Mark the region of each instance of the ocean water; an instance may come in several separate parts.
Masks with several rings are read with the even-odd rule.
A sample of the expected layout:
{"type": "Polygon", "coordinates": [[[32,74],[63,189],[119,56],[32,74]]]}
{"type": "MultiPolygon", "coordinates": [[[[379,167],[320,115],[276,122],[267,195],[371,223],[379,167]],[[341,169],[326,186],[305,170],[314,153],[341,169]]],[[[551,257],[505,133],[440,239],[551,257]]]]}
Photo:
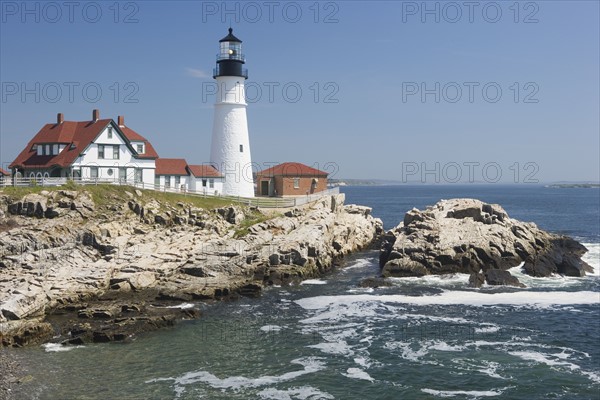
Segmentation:
{"type": "Polygon", "coordinates": [[[517,267],[510,271],[528,286],[524,289],[503,287],[466,288],[468,276],[462,274],[434,277],[395,279],[392,287],[376,289],[357,288],[359,280],[379,273],[376,250],[355,254],[346,260],[344,268],[296,286],[269,288],[260,298],[199,304],[204,314],[199,320],[184,322],[173,328],[145,334],[125,344],[98,344],[64,348],[53,344],[18,351],[32,378],[18,387],[18,398],[55,399],[420,399],[452,398],[457,399],[600,399],[600,191],[596,189],[553,189],[540,186],[420,186],[344,187],[348,203],[369,205],[388,229],[396,225],[410,207],[422,208],[443,198],[470,197],[501,204],[512,217],[534,222],[544,229],[574,236],[590,248],[586,258],[597,272],[584,278],[561,277],[533,278],[523,275],[517,267]]]}

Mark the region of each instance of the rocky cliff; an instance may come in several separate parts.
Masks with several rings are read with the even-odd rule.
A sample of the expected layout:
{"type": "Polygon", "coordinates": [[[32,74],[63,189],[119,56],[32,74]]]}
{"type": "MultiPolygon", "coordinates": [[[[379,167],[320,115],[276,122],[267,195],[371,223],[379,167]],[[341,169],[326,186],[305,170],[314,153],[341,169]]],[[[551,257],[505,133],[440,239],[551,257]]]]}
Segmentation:
{"type": "Polygon", "coordinates": [[[174,202],[166,195],[108,186],[90,193],[87,189],[43,191],[16,198],[14,193],[0,194],[0,341],[4,345],[24,345],[59,336],[61,341],[70,342],[124,340],[133,333],[174,323],[177,319],[198,317],[198,311],[191,306],[174,307],[182,302],[242,295],[257,295],[264,285],[285,284],[320,275],[333,267],[345,254],[367,247],[382,231],[381,221],[372,217],[369,208],[344,204],[344,195],[328,196],[303,207],[266,214],[255,208],[219,204],[206,207],[184,198],[174,202]]]}
{"type": "Polygon", "coordinates": [[[472,199],[454,199],[441,201],[425,210],[413,209],[406,213],[403,222],[385,235],[380,256],[383,277],[421,276],[430,274],[471,273],[470,284],[477,287],[486,282],[492,285],[523,285],[506,270],[521,265],[526,273],[538,277],[545,277],[555,273],[570,276],[584,276],[586,272],[592,272],[592,268],[580,258],[588,250],[572,238],[548,233],[538,228],[535,224],[523,222],[510,218],[504,209],[496,204],[488,204],[472,199]]]}

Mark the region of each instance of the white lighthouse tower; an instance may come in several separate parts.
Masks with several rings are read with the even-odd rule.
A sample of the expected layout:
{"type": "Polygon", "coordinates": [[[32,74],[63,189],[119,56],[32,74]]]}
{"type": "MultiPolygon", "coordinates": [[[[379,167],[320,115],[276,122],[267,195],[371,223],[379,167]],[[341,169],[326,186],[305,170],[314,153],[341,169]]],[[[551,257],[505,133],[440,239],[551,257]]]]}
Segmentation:
{"type": "Polygon", "coordinates": [[[215,106],[210,160],[214,167],[224,175],[223,194],[233,196],[254,197],[254,187],[247,119],[244,83],[248,76],[247,71],[244,67],[245,61],[241,46],[242,41],[233,35],[232,28],[229,28],[229,34],[220,41],[220,51],[217,55],[217,64],[212,75],[218,86],[215,106]]]}

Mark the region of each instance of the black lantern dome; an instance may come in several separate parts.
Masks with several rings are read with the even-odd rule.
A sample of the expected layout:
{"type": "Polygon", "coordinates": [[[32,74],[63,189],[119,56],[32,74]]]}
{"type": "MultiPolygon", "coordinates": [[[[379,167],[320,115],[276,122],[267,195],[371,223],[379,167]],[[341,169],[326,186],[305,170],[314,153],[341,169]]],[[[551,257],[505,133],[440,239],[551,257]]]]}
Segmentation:
{"type": "Polygon", "coordinates": [[[213,72],[213,78],[221,76],[237,76],[247,79],[248,75],[247,69],[243,68],[245,62],[245,58],[242,52],[242,41],[232,34],[233,29],[229,28],[229,34],[219,41],[220,45],[220,51],[217,55],[217,65],[213,72]]]}

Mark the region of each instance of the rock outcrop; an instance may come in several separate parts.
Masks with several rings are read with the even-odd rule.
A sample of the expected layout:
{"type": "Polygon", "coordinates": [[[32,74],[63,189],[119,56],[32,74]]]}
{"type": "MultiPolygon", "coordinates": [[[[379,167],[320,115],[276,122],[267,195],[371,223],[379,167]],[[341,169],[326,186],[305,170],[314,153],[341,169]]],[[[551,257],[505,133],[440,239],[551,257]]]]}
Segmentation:
{"type": "Polygon", "coordinates": [[[472,199],[454,199],[441,201],[425,210],[413,209],[406,213],[403,223],[385,234],[380,255],[380,263],[383,277],[422,276],[432,274],[461,273],[471,274],[470,284],[477,288],[485,282],[491,285],[523,285],[506,270],[522,264],[525,272],[531,276],[542,277],[558,274],[570,276],[583,276],[593,269],[580,258],[588,250],[572,238],[553,234],[541,230],[535,224],[512,220],[501,206],[472,199]]]}
{"type": "MultiPolygon", "coordinates": [[[[170,204],[139,191],[126,192],[127,196],[97,203],[86,190],[58,190],[28,195],[17,201],[0,194],[0,208],[3,212],[0,223],[0,342],[6,345],[19,345],[47,340],[49,321],[66,342],[116,340],[145,328],[171,323],[172,314],[158,313],[145,326],[140,320],[154,304],[173,307],[183,302],[243,295],[256,296],[265,285],[290,283],[319,275],[335,266],[345,254],[367,247],[382,231],[381,221],[372,217],[369,208],[344,204],[344,195],[326,196],[315,202],[280,214],[264,215],[259,209],[235,205],[213,209],[198,208],[185,202],[170,204]],[[124,329],[108,331],[101,326],[122,325],[124,329]],[[57,326],[56,320],[72,321],[65,326],[57,326]],[[142,311],[133,314],[125,306],[142,311]],[[111,298],[111,306],[107,307],[106,298],[111,298]],[[79,333],[74,341],[73,329],[79,333]]],[[[193,312],[182,313],[174,308],[175,319],[195,317],[193,312]]]]}

